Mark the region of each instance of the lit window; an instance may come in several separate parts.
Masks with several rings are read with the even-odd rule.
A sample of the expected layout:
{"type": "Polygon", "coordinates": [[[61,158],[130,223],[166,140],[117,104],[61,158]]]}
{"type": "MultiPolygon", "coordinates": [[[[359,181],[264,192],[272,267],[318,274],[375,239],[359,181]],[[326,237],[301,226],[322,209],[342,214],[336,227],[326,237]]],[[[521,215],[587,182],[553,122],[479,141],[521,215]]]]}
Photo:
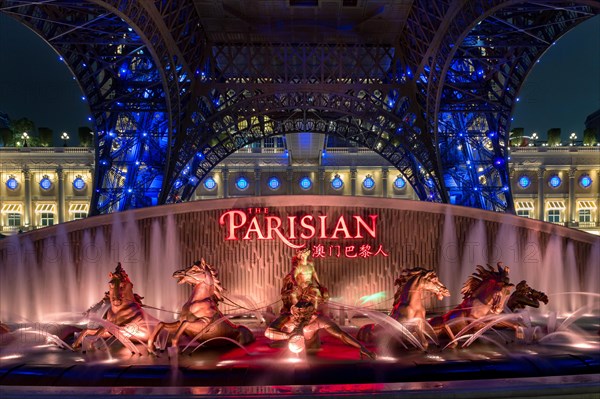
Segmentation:
{"type": "Polygon", "coordinates": [[[521,188],[526,188],[530,186],[531,182],[531,180],[528,176],[524,175],[519,178],[518,183],[521,188]]]}
{"type": "Polygon", "coordinates": [[[216,188],[217,184],[214,178],[212,177],[208,177],[204,182],[203,184],[206,190],[212,191],[213,190],[216,188]]]}
{"type": "Polygon", "coordinates": [[[43,177],[39,184],[40,184],[41,189],[46,191],[48,190],[52,187],[52,183],[48,177],[43,177]]]}
{"type": "Polygon", "coordinates": [[[312,183],[311,179],[307,177],[303,177],[300,181],[299,184],[302,189],[307,190],[311,188],[312,184],[312,183]]]}
{"type": "Polygon", "coordinates": [[[77,177],[73,182],[73,186],[76,190],[80,190],[84,189],[86,184],[82,177],[77,177]]]}
{"type": "Polygon", "coordinates": [[[12,212],[7,214],[7,225],[11,227],[19,227],[21,224],[21,214],[19,213],[12,213],[12,212]]]}
{"type": "Polygon", "coordinates": [[[54,223],[54,215],[53,213],[43,212],[41,214],[40,225],[43,226],[52,226],[54,223]]]}
{"type": "Polygon", "coordinates": [[[16,190],[18,186],[18,183],[16,179],[12,177],[8,179],[6,183],[7,188],[12,191],[12,190],[16,190]]]}
{"type": "Polygon", "coordinates": [[[245,190],[249,187],[249,183],[247,179],[244,177],[239,177],[236,182],[236,187],[240,190],[245,190]]]}
{"type": "Polygon", "coordinates": [[[365,189],[369,190],[373,189],[375,185],[375,181],[374,180],[371,176],[367,176],[364,180],[362,184],[365,189]]]}
{"type": "Polygon", "coordinates": [[[550,209],[552,210],[548,210],[548,222],[556,223],[560,223],[561,221],[561,211],[558,209],[550,209]]]}
{"type": "Polygon", "coordinates": [[[270,177],[268,181],[268,185],[271,190],[277,190],[280,186],[281,185],[280,180],[276,177],[270,177]]]}
{"type": "Polygon", "coordinates": [[[531,217],[529,209],[519,209],[521,210],[517,210],[517,216],[519,216],[529,218],[531,217]]]}
{"type": "Polygon", "coordinates": [[[551,177],[548,182],[549,186],[553,188],[556,188],[560,186],[562,182],[559,176],[555,175],[551,177]]]}
{"type": "Polygon", "coordinates": [[[579,183],[581,187],[586,188],[590,187],[592,183],[592,180],[590,176],[588,175],[582,175],[579,180],[579,183]]]}
{"type": "Polygon", "coordinates": [[[589,209],[582,209],[578,211],[579,217],[579,222],[590,222],[592,221],[592,217],[591,210],[589,209]]]}
{"type": "Polygon", "coordinates": [[[87,212],[86,212],[76,211],[78,212],[73,212],[72,220],[76,220],[83,219],[87,217],[87,212]]]}
{"type": "Polygon", "coordinates": [[[334,178],[331,182],[332,189],[339,190],[343,187],[343,181],[340,176],[336,174],[334,178]]]}
{"type": "Polygon", "coordinates": [[[402,177],[398,176],[395,180],[394,183],[394,187],[397,189],[402,189],[406,186],[406,182],[402,177]]]}

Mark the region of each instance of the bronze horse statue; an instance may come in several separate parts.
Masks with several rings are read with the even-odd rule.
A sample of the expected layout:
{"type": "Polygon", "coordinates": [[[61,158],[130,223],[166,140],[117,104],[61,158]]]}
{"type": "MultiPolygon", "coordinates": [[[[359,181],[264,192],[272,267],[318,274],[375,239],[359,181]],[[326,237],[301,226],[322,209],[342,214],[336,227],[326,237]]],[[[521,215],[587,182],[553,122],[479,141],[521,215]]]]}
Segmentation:
{"type": "Polygon", "coordinates": [[[512,312],[523,309],[527,306],[535,308],[539,308],[541,302],[548,304],[549,300],[547,295],[544,292],[538,291],[530,287],[525,280],[523,280],[517,284],[514,291],[509,298],[506,304],[507,308],[512,312]]]}
{"type": "MultiPolygon", "coordinates": [[[[416,321],[416,333],[424,348],[428,348],[428,343],[424,333],[426,309],[423,303],[425,294],[432,294],[436,296],[438,300],[442,300],[446,296],[451,295],[445,285],[439,281],[437,274],[433,271],[418,267],[410,269],[403,269],[394,284],[398,287],[395,293],[393,307],[389,314],[390,317],[399,322],[416,321]]],[[[372,342],[377,335],[381,327],[375,324],[367,324],[360,328],[357,334],[358,339],[365,342],[372,342]]]]}
{"type": "Polygon", "coordinates": [[[445,333],[451,340],[450,346],[456,346],[455,334],[475,321],[491,314],[498,314],[502,312],[514,286],[509,280],[509,268],[504,266],[499,262],[496,269],[489,265],[485,267],[481,265],[477,265],[476,270],[467,280],[460,291],[463,296],[463,301],[455,308],[441,316],[435,317],[428,321],[438,335],[445,333]]]}
{"type": "Polygon", "coordinates": [[[100,309],[104,303],[109,303],[110,307],[101,318],[111,323],[119,329],[113,331],[109,326],[103,325],[95,329],[86,328],[79,335],[73,345],[74,349],[80,348],[86,337],[91,336],[97,338],[101,337],[105,338],[112,335],[118,340],[125,344],[131,338],[144,343],[148,338],[151,329],[151,325],[157,321],[154,318],[146,314],[142,308],[142,300],[143,298],[133,292],[133,285],[127,274],[119,262],[114,272],[109,273],[109,291],[105,293],[105,297],[97,304],[90,309],[100,309]]]}
{"type": "Polygon", "coordinates": [[[179,320],[174,322],[159,322],[148,340],[148,350],[149,354],[155,354],[155,342],[157,337],[162,330],[166,330],[171,338],[171,347],[178,348],[180,336],[185,335],[200,342],[200,343],[212,338],[225,337],[236,341],[243,345],[253,342],[255,338],[251,331],[247,327],[234,324],[225,317],[218,308],[218,303],[223,300],[221,294],[222,288],[218,276],[218,270],[203,259],[187,267],[174,272],[172,276],[178,280],[178,284],[189,284],[193,287],[191,295],[181,309],[179,320]]]}

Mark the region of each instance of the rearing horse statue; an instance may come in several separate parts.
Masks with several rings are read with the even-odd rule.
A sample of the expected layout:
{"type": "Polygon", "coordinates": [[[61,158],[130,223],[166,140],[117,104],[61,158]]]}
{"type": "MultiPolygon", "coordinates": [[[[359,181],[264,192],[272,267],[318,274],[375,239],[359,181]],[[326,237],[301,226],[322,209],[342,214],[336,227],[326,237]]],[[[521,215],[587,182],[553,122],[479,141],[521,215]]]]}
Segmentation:
{"type": "Polygon", "coordinates": [[[510,270],[508,266],[503,267],[499,261],[496,270],[491,266],[487,264],[487,268],[481,265],[477,265],[476,270],[467,280],[460,291],[463,296],[463,301],[455,308],[443,315],[431,319],[429,322],[438,335],[445,331],[451,341],[451,347],[456,346],[455,338],[455,333],[461,330],[474,321],[490,314],[498,314],[502,312],[514,286],[515,285],[510,283],[508,274],[510,270]]]}
{"type": "MultiPolygon", "coordinates": [[[[403,269],[400,275],[395,282],[397,289],[394,296],[394,304],[389,316],[394,319],[400,322],[405,322],[411,320],[416,320],[416,331],[420,341],[424,348],[428,348],[428,343],[423,332],[426,313],[426,309],[423,304],[425,294],[433,294],[441,301],[443,297],[451,295],[444,284],[440,282],[438,276],[434,271],[425,269],[420,267],[416,267],[411,269],[403,269]]],[[[359,340],[368,342],[372,342],[377,334],[381,327],[374,324],[369,324],[361,327],[357,335],[359,340]]]]}
{"type": "Polygon", "coordinates": [[[157,320],[146,314],[142,308],[142,300],[143,298],[133,292],[133,285],[127,274],[119,262],[114,272],[109,273],[109,290],[98,304],[92,307],[92,309],[100,308],[103,303],[110,302],[110,307],[102,318],[120,328],[119,331],[114,331],[110,332],[106,326],[102,326],[96,329],[86,329],[82,331],[74,343],[72,348],[76,349],[80,347],[87,336],[102,337],[107,337],[113,335],[122,342],[123,337],[132,338],[144,343],[148,338],[152,326],[157,320]]]}
{"type": "Polygon", "coordinates": [[[169,332],[172,347],[177,348],[180,337],[184,335],[202,342],[212,338],[223,337],[230,338],[244,345],[254,341],[254,335],[247,327],[234,324],[222,314],[218,308],[218,302],[223,300],[221,294],[222,288],[218,276],[218,270],[201,259],[188,267],[173,272],[173,277],[178,279],[178,284],[189,284],[193,287],[191,295],[181,310],[179,320],[171,323],[159,322],[148,341],[148,350],[149,354],[155,354],[155,342],[158,335],[163,329],[169,332]]]}

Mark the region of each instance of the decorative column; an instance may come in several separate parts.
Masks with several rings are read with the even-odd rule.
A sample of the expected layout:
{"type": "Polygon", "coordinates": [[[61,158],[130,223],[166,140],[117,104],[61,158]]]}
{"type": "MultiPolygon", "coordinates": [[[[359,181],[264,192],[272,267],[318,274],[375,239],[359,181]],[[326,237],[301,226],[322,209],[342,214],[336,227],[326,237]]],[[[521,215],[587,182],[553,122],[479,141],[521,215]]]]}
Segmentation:
{"type": "Polygon", "coordinates": [[[324,168],[320,167],[319,166],[318,173],[319,185],[319,189],[318,194],[320,195],[324,195],[325,193],[325,173],[324,168]]]}
{"type": "Polygon", "coordinates": [[[260,196],[261,194],[261,170],[260,168],[256,168],[254,169],[255,187],[255,196],[260,196]]]}
{"type": "Polygon", "coordinates": [[[544,216],[545,212],[544,199],[544,182],[545,168],[541,167],[537,170],[538,184],[538,220],[544,221],[545,220],[544,216]]]}
{"type": "Polygon", "coordinates": [[[27,229],[31,229],[33,227],[32,210],[31,189],[30,185],[31,177],[31,173],[29,167],[25,166],[22,171],[24,179],[25,202],[24,207],[24,225],[27,229]]]}
{"type": "Polygon", "coordinates": [[[387,198],[388,196],[388,180],[389,172],[388,168],[383,168],[382,171],[382,196],[383,198],[387,198]]]}
{"type": "Polygon", "coordinates": [[[221,171],[222,178],[223,182],[223,198],[228,198],[229,194],[228,183],[229,185],[229,172],[228,168],[223,168],[221,171]]]}
{"type": "Polygon", "coordinates": [[[293,194],[293,186],[292,182],[293,178],[293,170],[290,166],[288,169],[287,167],[286,176],[287,186],[286,190],[288,195],[289,195],[293,194]]]}
{"type": "Polygon", "coordinates": [[[357,172],[356,168],[352,168],[350,169],[351,185],[351,194],[352,196],[356,196],[356,186],[357,172]]]}
{"type": "Polygon", "coordinates": [[[62,166],[57,166],[56,172],[58,183],[58,222],[61,223],[65,222],[65,189],[64,178],[65,180],[64,171],[62,166]]]}
{"type": "Polygon", "coordinates": [[[574,167],[571,167],[568,172],[569,178],[569,199],[568,226],[574,224],[579,221],[576,217],[576,212],[575,189],[575,176],[578,169],[574,167]]]}

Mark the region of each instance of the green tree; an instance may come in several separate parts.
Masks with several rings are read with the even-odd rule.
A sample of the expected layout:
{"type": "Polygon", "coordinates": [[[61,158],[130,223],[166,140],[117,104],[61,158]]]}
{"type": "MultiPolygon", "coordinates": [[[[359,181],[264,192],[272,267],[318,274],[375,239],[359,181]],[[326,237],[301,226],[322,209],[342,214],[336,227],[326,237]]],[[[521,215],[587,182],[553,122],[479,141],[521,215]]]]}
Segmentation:
{"type": "Polygon", "coordinates": [[[520,147],[518,146],[523,146],[525,142],[524,135],[524,128],[518,127],[520,128],[515,128],[510,131],[509,137],[510,145],[520,147]]]}
{"type": "Polygon", "coordinates": [[[548,146],[557,146],[561,144],[561,129],[559,128],[552,128],[547,131],[548,138],[547,140],[548,146]]]}
{"type": "Polygon", "coordinates": [[[600,134],[600,130],[599,130],[595,128],[586,128],[583,133],[583,145],[586,146],[594,146],[598,143],[600,134]]]}
{"type": "Polygon", "coordinates": [[[35,142],[34,135],[36,131],[35,124],[34,122],[27,118],[21,118],[19,119],[10,121],[10,125],[9,127],[12,132],[13,136],[13,141],[11,145],[15,146],[17,142],[21,141],[22,134],[26,132],[29,136],[28,143],[29,146],[34,146],[35,142]]]}
{"type": "Polygon", "coordinates": [[[92,131],[89,127],[83,126],[78,128],[78,134],[80,145],[80,146],[87,147],[93,147],[94,135],[92,131]]]}

